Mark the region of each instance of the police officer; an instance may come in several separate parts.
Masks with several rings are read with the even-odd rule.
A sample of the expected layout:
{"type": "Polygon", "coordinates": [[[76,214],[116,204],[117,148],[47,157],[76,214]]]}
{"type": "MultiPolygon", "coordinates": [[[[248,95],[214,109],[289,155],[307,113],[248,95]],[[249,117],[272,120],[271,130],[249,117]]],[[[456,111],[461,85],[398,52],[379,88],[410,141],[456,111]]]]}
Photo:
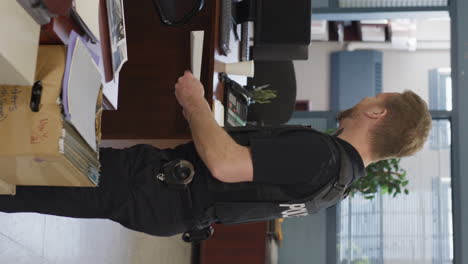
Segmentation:
{"type": "Polygon", "coordinates": [[[431,125],[431,119],[425,102],[411,91],[401,93],[384,93],[372,98],[366,98],[354,107],[339,114],[340,134],[327,135],[305,127],[243,128],[227,132],[217,124],[205,99],[203,85],[188,71],[175,83],[175,95],[191,128],[193,142],[162,150],[148,145],[138,145],[122,150],[106,148],[100,150],[101,170],[101,182],[97,188],[18,186],[16,196],[0,196],[0,212],[31,212],[81,218],[106,218],[117,222],[128,228],[158,236],[168,236],[185,232],[184,237],[187,241],[203,239],[208,237],[211,223],[237,223],[264,220],[280,217],[303,216],[333,205],[345,197],[351,183],[364,175],[365,166],[382,159],[412,155],[421,148],[427,138],[431,125]]]}

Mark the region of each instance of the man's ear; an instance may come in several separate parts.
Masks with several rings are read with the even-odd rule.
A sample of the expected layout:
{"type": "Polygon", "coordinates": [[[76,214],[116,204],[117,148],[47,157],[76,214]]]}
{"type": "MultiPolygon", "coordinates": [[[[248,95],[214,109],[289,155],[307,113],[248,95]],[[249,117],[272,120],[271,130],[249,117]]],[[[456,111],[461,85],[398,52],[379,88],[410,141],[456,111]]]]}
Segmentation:
{"type": "Polygon", "coordinates": [[[365,112],[365,115],[370,118],[374,119],[378,119],[384,117],[387,113],[388,112],[386,108],[380,107],[373,107],[365,112]]]}

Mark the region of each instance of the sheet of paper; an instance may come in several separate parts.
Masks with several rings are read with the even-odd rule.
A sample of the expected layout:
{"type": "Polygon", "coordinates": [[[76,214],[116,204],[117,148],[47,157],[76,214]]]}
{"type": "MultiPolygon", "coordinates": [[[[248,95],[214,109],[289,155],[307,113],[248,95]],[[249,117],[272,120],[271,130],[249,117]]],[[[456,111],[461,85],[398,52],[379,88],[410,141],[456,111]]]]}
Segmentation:
{"type": "Polygon", "coordinates": [[[81,43],[85,43],[95,63],[101,65],[100,70],[101,68],[101,74],[104,80],[104,73],[102,64],[102,60],[100,54],[100,50],[97,50],[96,46],[89,42],[86,42],[86,40],[80,36],[74,31],[72,30],[69,37],[69,44],[67,50],[67,57],[64,75],[62,88],[62,92],[63,96],[62,97],[65,114],[65,116],[69,118],[68,94],[68,88],[71,63],[72,63],[73,55],[75,51],[75,47],[78,39],[79,39],[83,42],[81,43]]]}
{"type": "Polygon", "coordinates": [[[200,79],[202,63],[203,50],[204,32],[205,31],[192,31],[191,34],[191,70],[194,76],[198,79],[200,79]]]}
{"type": "Polygon", "coordinates": [[[223,104],[218,100],[217,99],[213,99],[212,111],[214,115],[214,117],[219,126],[224,127],[224,120],[225,112],[223,104]]]}
{"type": "MultiPolygon", "coordinates": [[[[103,63],[100,46],[87,41],[82,37],[78,35],[75,31],[71,31],[69,41],[67,56],[67,62],[64,75],[63,90],[63,103],[66,116],[68,116],[68,103],[67,94],[68,80],[69,70],[72,58],[73,53],[75,48],[76,39],[78,38],[85,43],[100,71],[101,72],[102,80],[105,80],[104,66],[103,63]]],[[[103,84],[103,92],[106,97],[115,109],[118,109],[118,95],[119,79],[119,75],[115,75],[113,80],[107,83],[103,84]]]]}
{"type": "Polygon", "coordinates": [[[98,41],[100,37],[99,16],[99,0],[75,0],[75,8],[77,12],[86,25],[97,39],[98,41]]]}
{"type": "Polygon", "coordinates": [[[104,95],[112,105],[115,109],[118,109],[118,99],[119,79],[119,75],[115,75],[113,80],[104,84],[103,89],[103,93],[104,95]]]}
{"type": "Polygon", "coordinates": [[[96,129],[95,125],[96,113],[96,106],[98,95],[102,81],[100,72],[87,48],[80,38],[78,38],[75,45],[69,70],[68,89],[67,97],[69,110],[69,117],[70,121],[93,150],[97,150],[96,139],[96,129]]]}

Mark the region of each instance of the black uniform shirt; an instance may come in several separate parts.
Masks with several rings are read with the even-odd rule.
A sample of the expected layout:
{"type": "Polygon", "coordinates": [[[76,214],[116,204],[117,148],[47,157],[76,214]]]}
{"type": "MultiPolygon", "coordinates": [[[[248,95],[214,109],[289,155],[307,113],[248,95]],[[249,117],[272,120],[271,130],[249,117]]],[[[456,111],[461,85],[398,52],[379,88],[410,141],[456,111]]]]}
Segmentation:
{"type": "Polygon", "coordinates": [[[323,137],[315,133],[300,130],[287,133],[271,139],[256,139],[251,142],[251,150],[254,167],[254,182],[276,184],[303,184],[316,181],[321,183],[327,179],[319,179],[316,172],[327,166],[332,155],[330,147],[323,137]]]}
{"type": "MultiPolygon", "coordinates": [[[[324,139],[329,135],[322,135],[302,130],[298,130],[272,139],[251,141],[251,148],[254,167],[254,182],[274,184],[280,184],[288,193],[294,197],[300,198],[311,194],[319,189],[338,176],[340,169],[340,163],[339,156],[336,162],[330,162],[333,156],[332,151],[338,152],[336,144],[330,145],[324,139]],[[327,170],[327,174],[319,174],[323,169],[327,170]]],[[[362,170],[364,167],[362,159],[356,149],[349,143],[337,137],[337,142],[342,146],[349,156],[362,170]]]]}
{"type": "MultiPolygon", "coordinates": [[[[336,162],[329,162],[332,157],[332,151],[337,151],[336,145],[329,145],[324,138],[329,136],[317,133],[313,133],[303,130],[298,130],[282,134],[273,138],[256,138],[250,141],[254,173],[253,178],[254,183],[259,183],[280,185],[286,193],[296,198],[302,198],[313,193],[337,177],[340,170],[339,154],[336,162]],[[320,175],[319,172],[323,169],[327,169],[327,173],[320,175]]],[[[196,153],[195,147],[193,142],[175,148],[179,157],[187,159],[193,163],[199,175],[194,179],[193,186],[196,189],[194,195],[195,202],[198,200],[203,203],[213,200],[206,188],[206,177],[212,177],[200,158],[196,153]]],[[[363,169],[363,163],[359,154],[354,147],[345,141],[338,138],[337,142],[342,145],[349,156],[359,164],[363,169]]],[[[250,198],[246,197],[228,197],[232,201],[241,201],[250,198]]]]}

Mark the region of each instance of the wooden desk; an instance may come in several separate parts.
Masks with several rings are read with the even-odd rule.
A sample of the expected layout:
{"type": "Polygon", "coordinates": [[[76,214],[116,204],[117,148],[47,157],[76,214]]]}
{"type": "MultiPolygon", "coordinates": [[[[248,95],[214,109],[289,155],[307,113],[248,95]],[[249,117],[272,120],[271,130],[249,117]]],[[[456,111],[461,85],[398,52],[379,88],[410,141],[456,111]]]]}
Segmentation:
{"type": "MultiPolygon", "coordinates": [[[[197,30],[205,30],[202,65],[201,80],[205,88],[205,95],[211,106],[214,95],[219,98],[222,94],[222,89],[219,85],[214,67],[215,60],[226,62],[234,62],[239,60],[238,48],[232,33],[231,38],[231,47],[233,51],[229,57],[218,55],[217,46],[219,26],[220,0],[208,0],[203,10],[192,19],[189,24],[183,27],[170,27],[163,25],[151,1],[136,1],[124,0],[124,7],[127,36],[128,56],[129,60],[125,63],[120,73],[118,104],[118,111],[105,111],[102,120],[102,139],[187,139],[191,137],[187,122],[184,118],[180,107],[174,95],[174,85],[178,77],[182,75],[185,70],[190,69],[190,31],[197,30]]],[[[72,26],[65,17],[58,17],[45,29],[41,36],[46,37],[40,42],[54,44],[67,43],[69,31],[72,26]],[[47,34],[51,32],[56,34],[47,34]]],[[[230,77],[242,84],[246,84],[246,77],[230,77]]]]}
{"type": "Polygon", "coordinates": [[[124,0],[125,18],[127,33],[128,59],[120,73],[119,102],[118,111],[105,111],[103,115],[102,132],[104,139],[185,139],[190,138],[190,132],[174,94],[174,85],[178,77],[182,75],[185,70],[190,69],[190,30],[205,30],[201,77],[201,81],[205,87],[206,97],[211,104],[213,93],[214,59],[216,50],[216,41],[218,37],[220,1],[208,0],[202,11],[193,18],[188,25],[179,28],[169,27],[162,24],[151,1],[140,1],[124,0]]]}

